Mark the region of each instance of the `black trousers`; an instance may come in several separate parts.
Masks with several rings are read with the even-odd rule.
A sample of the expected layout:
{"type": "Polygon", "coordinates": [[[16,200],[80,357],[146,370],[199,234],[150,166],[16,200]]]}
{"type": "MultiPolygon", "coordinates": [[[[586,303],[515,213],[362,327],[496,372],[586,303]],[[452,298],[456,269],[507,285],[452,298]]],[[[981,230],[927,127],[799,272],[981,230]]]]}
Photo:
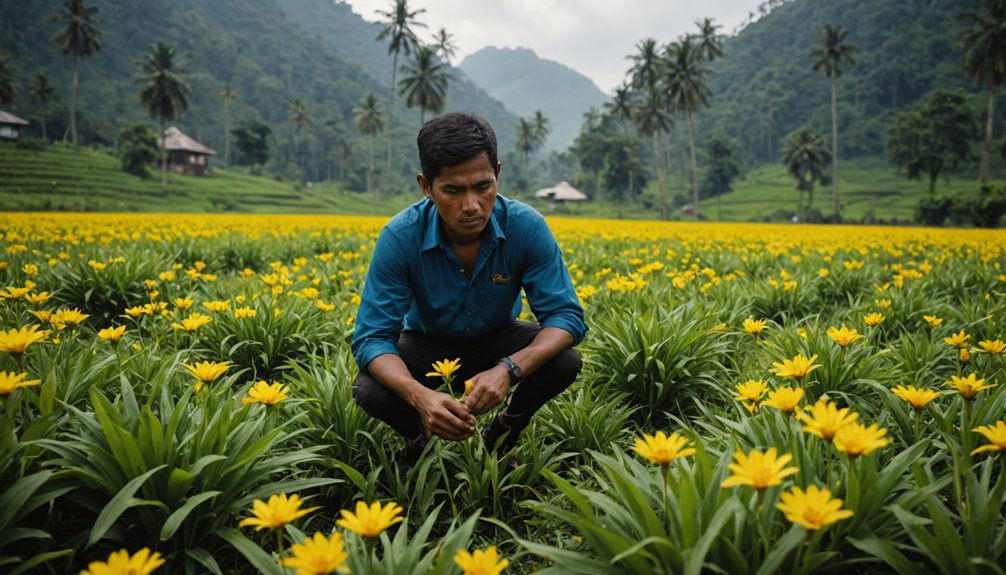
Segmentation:
{"type": "MultiPolygon", "coordinates": [[[[452,381],[457,395],[463,388],[463,382],[478,373],[491,368],[503,357],[512,354],[530,344],[541,329],[536,323],[516,321],[496,331],[476,338],[439,338],[416,332],[405,331],[400,334],[398,345],[399,353],[414,379],[432,389],[443,385],[440,377],[426,377],[435,361],[460,359],[460,368],[452,381]]],[[[535,412],[551,399],[571,385],[579,373],[582,365],[579,353],[573,348],[567,348],[512,389],[505,412],[509,423],[520,429],[526,426],[535,412]]],[[[365,369],[361,369],[353,387],[354,399],[368,414],[383,421],[406,439],[416,438],[424,431],[418,412],[400,397],[373,378],[365,369]]]]}

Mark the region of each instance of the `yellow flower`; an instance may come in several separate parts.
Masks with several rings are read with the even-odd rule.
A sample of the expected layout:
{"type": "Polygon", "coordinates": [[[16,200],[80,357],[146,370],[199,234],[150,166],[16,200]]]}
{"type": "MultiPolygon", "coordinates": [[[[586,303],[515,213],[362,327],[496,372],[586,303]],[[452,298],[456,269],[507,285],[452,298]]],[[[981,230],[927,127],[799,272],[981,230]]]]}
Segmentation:
{"type": "Polygon", "coordinates": [[[917,388],[914,386],[897,386],[891,390],[894,395],[907,401],[914,409],[919,410],[923,409],[926,405],[934,399],[939,396],[939,393],[931,389],[917,388]]]}
{"type": "Polygon", "coordinates": [[[768,384],[763,380],[749,380],[744,383],[735,385],[735,389],[738,394],[733,398],[736,400],[757,403],[768,390],[768,384]]]}
{"type": "Polygon", "coordinates": [[[470,394],[474,386],[474,382],[470,379],[464,381],[464,391],[461,400],[462,401],[470,394]]]}
{"type": "Polygon", "coordinates": [[[254,318],[257,314],[257,310],[247,306],[245,307],[241,307],[235,308],[234,313],[235,318],[239,319],[248,318],[254,318]]]}
{"type": "Polygon", "coordinates": [[[268,502],[261,500],[254,500],[252,509],[253,517],[248,517],[240,521],[239,527],[254,526],[256,531],[263,529],[277,529],[321,507],[314,507],[301,509],[302,502],[299,495],[295,494],[288,497],[284,494],[274,495],[269,498],[268,502]]]}
{"type": "Polygon", "coordinates": [[[969,363],[970,359],[970,354],[967,348],[963,347],[959,349],[959,359],[960,363],[965,364],[969,363]]]}
{"type": "Polygon", "coordinates": [[[311,537],[305,537],[303,544],[292,544],[290,556],[282,559],[282,566],[296,568],[296,575],[327,575],[338,571],[348,573],[349,569],[345,564],[348,556],[345,550],[343,535],[339,532],[333,532],[329,537],[325,537],[321,532],[317,532],[311,537]]]}
{"type": "Polygon", "coordinates": [[[842,499],[831,498],[831,491],[826,488],[820,489],[814,485],[810,485],[805,493],[801,488],[794,486],[788,491],[781,494],[781,501],[775,506],[781,510],[789,521],[796,523],[808,530],[813,531],[847,518],[853,516],[853,511],[842,508],[842,499]]]}
{"type": "Polygon", "coordinates": [[[874,327],[882,323],[885,319],[884,315],[876,312],[872,312],[864,316],[864,321],[867,326],[874,327]]]}
{"type": "Polygon", "coordinates": [[[40,322],[45,323],[49,323],[52,315],[52,312],[48,310],[30,310],[29,313],[36,317],[40,322]]]}
{"type": "Polygon", "coordinates": [[[460,368],[460,357],[452,361],[447,359],[433,363],[433,371],[426,374],[426,377],[442,377],[444,380],[449,381],[453,378],[454,373],[460,368]]]}
{"type": "Polygon", "coordinates": [[[204,383],[209,383],[214,381],[220,377],[230,366],[230,362],[226,361],[217,363],[217,362],[202,361],[198,362],[193,365],[183,364],[187,371],[198,381],[204,383]]]}
{"type": "Polygon", "coordinates": [[[454,561],[463,571],[462,575],[499,575],[505,567],[509,565],[508,559],[499,559],[495,546],[489,546],[485,551],[477,549],[470,553],[466,549],[458,550],[454,557],[454,561]]]}
{"type": "Polygon", "coordinates": [[[44,305],[50,298],[49,292],[41,292],[36,294],[28,294],[24,297],[27,301],[35,305],[44,305]]]}
{"type": "Polygon", "coordinates": [[[983,435],[991,444],[978,447],[971,452],[971,456],[981,452],[996,451],[1006,451],[1006,422],[1002,421],[997,421],[995,426],[990,425],[977,427],[972,430],[983,435]]]}
{"type": "Polygon", "coordinates": [[[7,287],[5,291],[0,292],[0,298],[18,300],[32,290],[28,288],[7,287]]]}
{"type": "Polygon", "coordinates": [[[739,485],[749,485],[758,490],[762,490],[770,486],[779,485],[785,477],[797,473],[798,469],[794,467],[784,467],[792,459],[792,455],[787,454],[777,457],[776,448],[772,447],[764,453],[754,449],[746,456],[740,449],[734,453],[733,457],[736,462],[728,465],[733,474],[720,484],[723,488],[739,485]]]}
{"type": "Polygon", "coordinates": [[[796,410],[804,394],[803,388],[781,387],[775,390],[769,391],[767,400],[762,403],[763,406],[773,407],[784,412],[792,412],[796,410]]]}
{"type": "Polygon", "coordinates": [[[996,340],[985,340],[978,342],[979,348],[971,350],[980,353],[986,353],[990,355],[1001,354],[1006,355],[1006,343],[998,339],[996,340]]]}
{"type": "Polygon", "coordinates": [[[211,317],[198,312],[194,312],[186,318],[182,320],[181,324],[177,323],[172,323],[172,328],[176,330],[183,330],[187,332],[194,332],[203,326],[213,321],[211,317]]]}
{"type": "Polygon", "coordinates": [[[6,396],[18,388],[39,385],[42,380],[30,380],[24,381],[28,374],[24,373],[17,374],[14,372],[8,372],[0,371],[0,396],[6,396]]]}
{"type": "Polygon", "coordinates": [[[849,329],[843,324],[841,328],[829,327],[826,333],[830,337],[840,346],[844,348],[854,341],[864,338],[856,329],[849,329]]]}
{"type": "Polygon", "coordinates": [[[120,338],[124,335],[126,328],[125,324],[117,327],[112,327],[101,329],[97,334],[99,338],[113,344],[118,342],[120,338]]]}
{"type": "Polygon", "coordinates": [[[868,454],[875,450],[890,444],[892,440],[886,436],[886,429],[878,427],[877,423],[867,427],[859,423],[854,422],[842,426],[834,436],[833,443],[838,450],[853,458],[868,454]]]}
{"type": "Polygon", "coordinates": [[[48,330],[38,331],[39,326],[32,325],[18,329],[11,329],[7,331],[0,331],[0,351],[7,352],[16,355],[20,355],[32,344],[44,340],[51,332],[48,330]]]}
{"type": "Polygon", "coordinates": [[[799,415],[799,419],[804,423],[802,430],[815,435],[822,439],[831,440],[841,428],[854,422],[858,418],[858,413],[850,412],[849,408],[839,409],[835,403],[825,398],[821,398],[813,405],[808,407],[799,415]]]}
{"type": "Polygon", "coordinates": [[[935,327],[942,325],[943,319],[937,316],[931,315],[923,315],[924,319],[930,326],[935,327]]]}
{"type": "Polygon", "coordinates": [[[392,501],[383,507],[377,502],[373,502],[369,507],[362,501],[357,501],[355,513],[344,509],[340,511],[342,518],[337,520],[337,524],[364,537],[375,537],[390,526],[403,521],[403,517],[400,516],[404,509],[392,501]]]}
{"type": "Polygon", "coordinates": [[[980,391],[998,386],[996,384],[984,385],[986,379],[977,379],[975,373],[971,373],[968,377],[951,376],[950,380],[943,383],[946,386],[954,387],[964,399],[973,399],[980,391]]]}
{"type": "Polygon", "coordinates": [[[106,562],[91,562],[85,570],[81,571],[80,575],[147,575],[151,573],[165,562],[158,551],[151,553],[148,548],[143,548],[131,557],[127,550],[123,549],[112,553],[106,562]]]}
{"type": "Polygon", "coordinates": [[[88,318],[89,314],[82,313],[77,307],[73,309],[65,309],[55,312],[50,319],[50,323],[60,329],[71,327],[78,325],[88,318]]]}
{"type": "Polygon", "coordinates": [[[213,300],[215,301],[205,302],[201,305],[210,312],[222,312],[226,311],[230,309],[230,300],[213,300]]]}
{"type": "Polygon", "coordinates": [[[766,320],[755,320],[752,318],[746,318],[743,323],[743,327],[744,331],[752,335],[758,335],[765,329],[767,322],[766,320]]]}
{"type": "Polygon", "coordinates": [[[142,315],[150,315],[152,311],[144,306],[133,306],[135,307],[126,308],[124,311],[124,315],[129,318],[134,319],[142,315]]]}
{"type": "Polygon", "coordinates": [[[314,300],[316,308],[324,312],[330,312],[332,311],[337,307],[333,304],[327,303],[320,299],[314,300]]]}
{"type": "Polygon", "coordinates": [[[781,377],[791,377],[800,381],[812,371],[820,367],[820,364],[813,364],[818,355],[813,355],[809,359],[800,354],[791,359],[786,359],[781,362],[773,362],[774,368],[769,370],[781,377]]]}
{"type": "Polygon", "coordinates": [[[970,335],[961,330],[959,333],[953,333],[951,337],[944,338],[944,342],[951,346],[955,348],[962,348],[967,345],[970,335]]]}
{"type": "Polygon", "coordinates": [[[277,382],[270,385],[267,381],[258,381],[254,385],[248,392],[248,397],[242,399],[242,403],[246,404],[251,403],[260,403],[264,405],[275,405],[287,398],[287,386],[277,382]]]}
{"type": "Polygon", "coordinates": [[[693,455],[696,450],[691,447],[684,447],[690,439],[676,432],[672,432],[669,436],[662,432],[658,432],[654,435],[643,434],[642,438],[636,438],[632,449],[639,455],[655,464],[666,465],[676,459],[693,455]]]}
{"type": "Polygon", "coordinates": [[[174,298],[173,302],[176,308],[180,310],[187,310],[192,307],[193,303],[194,303],[192,299],[188,298],[174,298]]]}

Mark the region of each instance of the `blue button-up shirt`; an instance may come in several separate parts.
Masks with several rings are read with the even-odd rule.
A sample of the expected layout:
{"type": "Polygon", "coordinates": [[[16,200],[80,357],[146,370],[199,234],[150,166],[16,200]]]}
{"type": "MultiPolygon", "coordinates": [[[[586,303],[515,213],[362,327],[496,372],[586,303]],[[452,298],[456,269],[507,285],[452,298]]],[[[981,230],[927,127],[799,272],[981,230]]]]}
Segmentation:
{"type": "Polygon", "coordinates": [[[432,200],[424,199],[397,214],[383,229],[377,240],[361,298],[352,345],[354,356],[361,370],[381,354],[398,354],[397,341],[401,330],[413,330],[436,336],[472,337],[492,332],[515,320],[522,309],[521,292],[522,287],[532,311],[542,327],[557,327],[569,332],[577,344],[587,331],[583,312],[557,243],[541,214],[525,204],[498,195],[490,219],[483,234],[473,273],[468,277],[447,238],[442,234],[439,215],[432,200]]]}

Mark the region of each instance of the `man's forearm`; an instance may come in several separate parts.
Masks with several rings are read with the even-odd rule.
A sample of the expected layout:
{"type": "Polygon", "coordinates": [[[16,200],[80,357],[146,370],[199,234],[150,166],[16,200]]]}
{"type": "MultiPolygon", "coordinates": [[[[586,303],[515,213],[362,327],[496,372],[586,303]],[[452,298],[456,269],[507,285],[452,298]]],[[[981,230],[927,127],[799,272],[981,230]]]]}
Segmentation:
{"type": "Polygon", "coordinates": [[[529,375],[547,363],[562,351],[572,346],[574,342],[573,335],[563,329],[554,327],[544,327],[528,346],[510,355],[511,359],[520,367],[525,376],[529,375]]]}
{"type": "Polygon", "coordinates": [[[397,354],[380,354],[367,365],[367,370],[374,379],[392,391],[411,406],[415,407],[418,394],[428,391],[427,388],[414,379],[403,361],[397,354]]]}

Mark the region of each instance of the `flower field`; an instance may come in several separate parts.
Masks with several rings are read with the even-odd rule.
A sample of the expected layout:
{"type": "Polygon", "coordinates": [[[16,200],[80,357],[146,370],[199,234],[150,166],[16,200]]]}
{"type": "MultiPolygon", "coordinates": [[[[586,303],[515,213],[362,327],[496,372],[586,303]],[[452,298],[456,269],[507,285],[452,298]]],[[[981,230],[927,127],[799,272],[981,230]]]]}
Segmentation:
{"type": "Polygon", "coordinates": [[[355,406],[350,390],[356,371],[348,343],[373,243],[386,218],[299,216],[0,214],[0,571],[7,573],[298,573],[473,574],[524,573],[1006,573],[1006,232],[973,230],[670,223],[550,219],[585,310],[590,333],[579,347],[585,367],[576,384],[539,413],[515,453],[502,461],[487,453],[478,436],[459,443],[433,441],[417,465],[400,470],[396,458],[403,442],[355,406]]]}

